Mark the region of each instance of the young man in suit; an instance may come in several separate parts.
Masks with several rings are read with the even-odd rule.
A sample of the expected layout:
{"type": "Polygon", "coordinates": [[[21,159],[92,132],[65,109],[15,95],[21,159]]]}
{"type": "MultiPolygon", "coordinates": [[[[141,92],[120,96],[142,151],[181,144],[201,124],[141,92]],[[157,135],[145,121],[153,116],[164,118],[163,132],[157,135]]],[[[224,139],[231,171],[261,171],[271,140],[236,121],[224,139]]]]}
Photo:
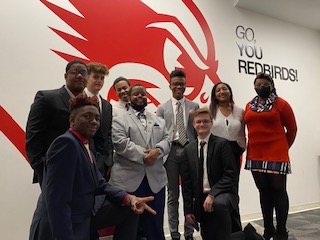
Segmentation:
{"type": "Polygon", "coordinates": [[[113,87],[119,99],[119,101],[114,103],[112,106],[113,108],[113,115],[114,117],[122,114],[126,112],[130,107],[130,101],[128,93],[130,86],[130,82],[124,77],[121,76],[114,80],[113,87]]]}
{"type": "Polygon", "coordinates": [[[96,162],[99,170],[103,176],[108,180],[113,162],[112,155],[113,157],[113,148],[111,136],[112,112],[112,107],[110,103],[100,96],[99,92],[104,85],[105,77],[109,72],[108,68],[104,64],[92,62],[87,64],[88,70],[88,82],[84,91],[88,97],[97,96],[99,102],[100,118],[100,126],[97,131],[93,138],[94,144],[95,149],[91,149],[96,157],[96,162]]]}
{"type": "Polygon", "coordinates": [[[68,119],[70,114],[68,100],[82,93],[87,83],[88,71],[86,64],[79,60],[73,60],[67,64],[64,76],[66,83],[65,85],[58,89],[50,90],[42,90],[37,92],[29,113],[26,129],[26,151],[30,164],[34,171],[33,183],[37,182],[41,185],[43,174],[44,159],[48,148],[54,139],[65,132],[69,127],[69,123],[68,119]]]}
{"type": "MultiPolygon", "coordinates": [[[[168,155],[165,163],[168,179],[168,198],[167,202],[169,226],[172,239],[176,240],[180,239],[179,226],[179,213],[178,215],[179,207],[179,177],[181,174],[181,165],[184,160],[181,156],[182,151],[189,141],[191,141],[196,138],[196,133],[192,124],[192,113],[199,108],[199,105],[185,98],[184,94],[186,87],[186,74],[181,70],[173,70],[170,75],[170,84],[169,86],[172,92],[172,98],[158,107],[157,111],[157,115],[165,120],[166,127],[168,130],[172,144],[169,155],[168,155]]],[[[185,220],[184,229],[185,240],[193,240],[193,226],[185,220]]]]}
{"type": "Polygon", "coordinates": [[[207,108],[200,108],[194,112],[193,125],[197,132],[198,138],[187,145],[184,150],[183,157],[185,160],[182,167],[182,178],[185,214],[187,221],[196,227],[198,222],[200,222],[201,231],[201,235],[204,240],[225,240],[230,239],[232,231],[232,219],[235,215],[238,209],[237,186],[237,174],[236,167],[232,150],[227,140],[211,134],[211,129],[213,125],[212,115],[207,108]]]}
{"type": "MultiPolygon", "coordinates": [[[[147,103],[147,96],[146,89],[141,85],[138,84],[131,87],[128,93],[130,98],[131,108],[123,114],[113,118],[112,129],[112,138],[115,150],[114,157],[114,163],[111,173],[110,183],[130,193],[140,197],[147,196],[154,196],[154,200],[149,205],[158,212],[156,216],[152,215],[146,212],[140,216],[139,224],[148,240],[164,240],[163,222],[164,216],[165,195],[164,188],[167,183],[167,177],[165,169],[163,166],[163,156],[169,153],[170,145],[170,141],[168,133],[165,126],[164,120],[145,110],[147,103]]],[[[143,236],[140,232],[139,237],[143,236]]]]}
{"type": "Polygon", "coordinates": [[[69,120],[70,122],[70,129],[62,135],[55,139],[48,149],[45,160],[45,164],[42,186],[42,190],[32,222],[29,239],[32,240],[90,240],[90,227],[92,211],[96,194],[105,194],[108,201],[113,202],[106,206],[92,220],[94,223],[97,216],[104,215],[104,225],[116,225],[115,235],[115,239],[134,240],[137,227],[138,217],[134,213],[140,214],[146,209],[155,215],[155,212],[144,203],[151,200],[154,197],[138,198],[123,191],[107,183],[98,170],[94,160],[94,156],[89,148],[88,139],[93,137],[99,127],[100,121],[99,105],[96,97],[87,97],[80,95],[70,100],[71,112],[69,120]]]}

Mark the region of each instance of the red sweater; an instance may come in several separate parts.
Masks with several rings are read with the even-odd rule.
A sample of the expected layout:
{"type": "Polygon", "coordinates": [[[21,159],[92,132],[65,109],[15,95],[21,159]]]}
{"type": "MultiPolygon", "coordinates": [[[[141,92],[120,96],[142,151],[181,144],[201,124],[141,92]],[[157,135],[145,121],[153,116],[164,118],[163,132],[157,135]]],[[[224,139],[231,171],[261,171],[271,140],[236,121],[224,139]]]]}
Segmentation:
{"type": "Polygon", "coordinates": [[[288,139],[287,140],[286,131],[296,131],[297,127],[293,111],[289,104],[282,98],[278,97],[275,102],[271,110],[266,112],[255,112],[251,110],[248,103],[246,106],[244,119],[247,126],[248,132],[247,160],[260,160],[276,162],[289,162],[288,148],[289,150],[288,142],[292,141],[288,139]]]}

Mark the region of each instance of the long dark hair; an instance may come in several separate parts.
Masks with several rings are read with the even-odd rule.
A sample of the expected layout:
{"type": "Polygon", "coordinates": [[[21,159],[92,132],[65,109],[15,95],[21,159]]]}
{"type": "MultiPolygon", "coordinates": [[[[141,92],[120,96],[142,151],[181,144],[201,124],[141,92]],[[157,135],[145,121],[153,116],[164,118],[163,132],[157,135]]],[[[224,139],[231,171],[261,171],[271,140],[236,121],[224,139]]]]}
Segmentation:
{"type": "Polygon", "coordinates": [[[228,84],[224,82],[220,82],[216,84],[215,84],[212,89],[211,94],[211,102],[209,108],[212,114],[214,119],[215,119],[217,110],[217,106],[219,105],[219,101],[216,98],[216,94],[215,96],[216,89],[220,84],[224,84],[228,89],[230,93],[230,97],[229,102],[230,100],[232,111],[234,103],[232,90],[229,84],[228,84]]]}

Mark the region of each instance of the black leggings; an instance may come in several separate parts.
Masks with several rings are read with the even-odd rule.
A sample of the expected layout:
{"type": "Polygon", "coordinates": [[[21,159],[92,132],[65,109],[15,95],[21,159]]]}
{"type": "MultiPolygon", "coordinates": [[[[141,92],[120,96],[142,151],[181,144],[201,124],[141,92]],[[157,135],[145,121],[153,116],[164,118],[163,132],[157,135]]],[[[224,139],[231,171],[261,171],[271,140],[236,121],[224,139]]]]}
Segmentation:
{"type": "Polygon", "coordinates": [[[263,218],[265,231],[274,231],[273,218],[273,210],[274,208],[276,213],[277,231],[279,233],[286,233],[286,223],[288,215],[289,205],[289,201],[287,192],[286,187],[287,176],[282,174],[278,174],[264,173],[252,171],[252,174],[260,194],[260,203],[262,211],[263,218]]]}

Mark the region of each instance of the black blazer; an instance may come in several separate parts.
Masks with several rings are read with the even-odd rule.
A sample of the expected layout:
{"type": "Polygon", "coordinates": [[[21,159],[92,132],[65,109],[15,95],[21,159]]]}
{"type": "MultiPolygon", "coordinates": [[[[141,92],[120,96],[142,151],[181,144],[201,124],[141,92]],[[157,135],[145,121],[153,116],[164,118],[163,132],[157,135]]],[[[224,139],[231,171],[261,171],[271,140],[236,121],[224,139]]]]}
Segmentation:
{"type": "Polygon", "coordinates": [[[68,131],[66,133],[58,137],[51,145],[47,152],[44,171],[44,176],[42,184],[42,190],[32,222],[30,230],[30,240],[36,239],[40,240],[44,239],[49,240],[57,239],[72,240],[88,240],[90,233],[90,222],[96,194],[106,194],[106,198],[110,201],[117,203],[121,205],[127,193],[107,183],[95,166],[95,162],[91,162],[88,153],[83,144],[72,132],[68,131]]]}
{"type": "MultiPolygon", "coordinates": [[[[46,152],[53,140],[68,130],[70,126],[69,121],[70,110],[69,109],[69,102],[70,96],[64,86],[58,89],[39,91],[36,94],[35,99],[31,107],[26,128],[26,151],[30,164],[34,171],[33,183],[41,182],[43,177],[43,164],[46,152]]],[[[101,122],[100,127],[94,137],[90,142],[90,147],[96,157],[98,168],[104,176],[105,172],[105,165],[112,166],[112,145],[111,134],[112,108],[110,103],[101,98],[102,100],[102,105],[101,122]]]]}
{"type": "Polygon", "coordinates": [[[112,108],[111,104],[100,96],[99,95],[102,105],[102,109],[100,119],[100,126],[93,138],[94,146],[90,145],[92,151],[96,157],[97,166],[102,175],[105,176],[106,172],[105,173],[106,167],[113,166],[113,150],[111,130],[112,128],[112,108]]]}
{"type": "MultiPolygon", "coordinates": [[[[208,180],[211,188],[208,194],[209,194],[215,197],[223,193],[230,193],[232,207],[237,210],[238,200],[236,187],[237,179],[237,175],[235,162],[232,150],[227,140],[213,135],[211,134],[208,142],[207,163],[208,180]]],[[[185,214],[195,214],[197,220],[200,221],[200,213],[203,203],[202,190],[199,189],[199,181],[204,176],[199,176],[198,139],[196,139],[188,144],[184,149],[182,160],[183,158],[182,168],[182,181],[184,204],[185,214]]]]}
{"type": "Polygon", "coordinates": [[[34,175],[33,182],[41,182],[43,175],[43,165],[46,152],[53,140],[57,137],[65,132],[69,127],[69,114],[70,116],[68,100],[69,100],[70,96],[64,86],[60,88],[53,90],[37,91],[33,104],[32,104],[27,122],[26,131],[26,152],[31,166],[34,170],[34,175]]]}

